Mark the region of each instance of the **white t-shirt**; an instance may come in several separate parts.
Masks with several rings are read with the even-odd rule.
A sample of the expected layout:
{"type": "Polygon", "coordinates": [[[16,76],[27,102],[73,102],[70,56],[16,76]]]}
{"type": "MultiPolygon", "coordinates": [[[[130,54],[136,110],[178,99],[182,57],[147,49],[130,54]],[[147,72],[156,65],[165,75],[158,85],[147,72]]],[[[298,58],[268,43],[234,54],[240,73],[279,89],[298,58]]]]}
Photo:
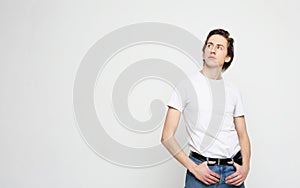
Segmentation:
{"type": "Polygon", "coordinates": [[[232,84],[223,79],[219,80],[215,80],[207,78],[201,72],[196,72],[185,79],[179,82],[168,101],[166,105],[175,108],[181,112],[183,116],[189,138],[189,146],[190,150],[201,154],[207,157],[220,158],[229,158],[234,156],[240,149],[238,137],[233,120],[234,117],[242,116],[245,115],[242,98],[238,89],[232,84]]]}

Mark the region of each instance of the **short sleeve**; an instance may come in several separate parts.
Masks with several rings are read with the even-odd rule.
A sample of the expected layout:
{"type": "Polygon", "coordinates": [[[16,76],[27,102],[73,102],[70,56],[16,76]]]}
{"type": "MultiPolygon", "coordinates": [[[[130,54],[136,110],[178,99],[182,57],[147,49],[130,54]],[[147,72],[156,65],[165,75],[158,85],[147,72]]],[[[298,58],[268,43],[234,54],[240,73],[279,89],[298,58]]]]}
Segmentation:
{"type": "Polygon", "coordinates": [[[187,92],[189,87],[188,81],[187,80],[183,80],[179,82],[174,89],[166,104],[168,107],[172,107],[180,111],[181,112],[183,112],[184,109],[187,104],[187,100],[188,96],[187,92]]]}
{"type": "Polygon", "coordinates": [[[172,107],[180,111],[181,113],[183,109],[183,105],[182,98],[176,89],[174,89],[169,99],[168,98],[168,103],[167,101],[166,106],[172,107]]]}
{"type": "Polygon", "coordinates": [[[243,101],[242,96],[239,90],[237,90],[236,100],[234,112],[234,117],[244,116],[245,115],[245,111],[243,101]]]}

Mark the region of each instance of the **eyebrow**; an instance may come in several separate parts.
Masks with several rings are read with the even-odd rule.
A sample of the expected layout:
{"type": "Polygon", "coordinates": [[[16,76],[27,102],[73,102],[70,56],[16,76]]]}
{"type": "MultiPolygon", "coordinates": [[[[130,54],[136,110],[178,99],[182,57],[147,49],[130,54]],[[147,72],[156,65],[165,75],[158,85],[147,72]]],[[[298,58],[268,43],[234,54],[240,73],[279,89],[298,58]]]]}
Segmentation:
{"type": "MultiPolygon", "coordinates": [[[[217,46],[220,46],[225,47],[223,44],[217,44],[217,46]]],[[[213,42],[207,42],[207,44],[213,44],[213,42]]]]}

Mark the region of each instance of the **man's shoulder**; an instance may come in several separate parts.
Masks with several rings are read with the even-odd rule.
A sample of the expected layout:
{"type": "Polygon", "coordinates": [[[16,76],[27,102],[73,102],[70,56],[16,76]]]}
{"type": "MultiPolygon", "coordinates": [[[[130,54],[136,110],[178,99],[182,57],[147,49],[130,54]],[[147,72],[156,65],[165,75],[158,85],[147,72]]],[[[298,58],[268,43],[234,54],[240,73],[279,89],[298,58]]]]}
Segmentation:
{"type": "Polygon", "coordinates": [[[196,75],[201,73],[193,72],[187,74],[186,74],[179,79],[178,84],[184,85],[188,83],[191,83],[195,81],[198,81],[199,77],[198,79],[199,75],[196,75]]]}
{"type": "Polygon", "coordinates": [[[225,87],[232,92],[238,94],[240,94],[240,90],[238,86],[234,83],[231,81],[225,80],[224,84],[225,82],[225,87]]]}

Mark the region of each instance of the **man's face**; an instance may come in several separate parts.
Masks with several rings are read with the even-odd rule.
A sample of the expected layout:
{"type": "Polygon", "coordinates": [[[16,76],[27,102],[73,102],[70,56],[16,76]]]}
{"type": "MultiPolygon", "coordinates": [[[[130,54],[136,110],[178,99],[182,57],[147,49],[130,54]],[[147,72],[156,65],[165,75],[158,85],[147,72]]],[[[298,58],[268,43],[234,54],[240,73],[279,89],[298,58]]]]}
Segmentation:
{"type": "Polygon", "coordinates": [[[206,66],[213,68],[213,67],[217,67],[222,68],[224,63],[225,62],[229,62],[231,57],[227,56],[227,42],[226,38],[220,35],[216,34],[217,35],[213,35],[208,39],[207,44],[204,51],[202,55],[205,62],[206,66]]]}

